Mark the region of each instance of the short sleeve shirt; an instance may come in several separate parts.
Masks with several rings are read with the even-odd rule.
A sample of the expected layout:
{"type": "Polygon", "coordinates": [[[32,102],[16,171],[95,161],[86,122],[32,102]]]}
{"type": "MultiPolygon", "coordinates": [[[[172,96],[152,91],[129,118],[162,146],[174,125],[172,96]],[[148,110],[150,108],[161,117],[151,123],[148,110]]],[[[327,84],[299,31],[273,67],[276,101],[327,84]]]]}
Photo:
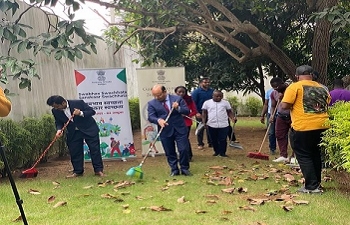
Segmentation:
{"type": "Polygon", "coordinates": [[[330,101],[330,97],[329,93],[323,86],[318,83],[314,81],[308,80],[302,80],[289,85],[285,92],[282,102],[292,104],[291,112],[292,128],[297,131],[306,131],[322,129],[328,128],[324,124],[328,119],[328,104],[330,101]]]}
{"type": "Polygon", "coordinates": [[[208,111],[208,118],[207,125],[214,128],[221,128],[228,127],[228,125],[229,127],[227,110],[231,110],[231,107],[228,101],[224,100],[219,101],[221,102],[216,102],[211,99],[204,102],[202,108],[208,111]]]}

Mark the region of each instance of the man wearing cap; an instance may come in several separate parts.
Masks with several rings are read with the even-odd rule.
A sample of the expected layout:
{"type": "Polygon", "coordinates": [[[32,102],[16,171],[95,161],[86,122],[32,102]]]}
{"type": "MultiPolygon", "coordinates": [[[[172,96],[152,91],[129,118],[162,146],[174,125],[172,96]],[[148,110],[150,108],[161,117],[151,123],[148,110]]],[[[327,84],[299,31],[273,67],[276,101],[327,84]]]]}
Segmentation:
{"type": "Polygon", "coordinates": [[[321,193],[320,187],[321,181],[321,175],[322,165],[320,144],[322,132],[326,130],[325,122],[328,120],[328,105],[330,101],[330,96],[328,91],[320,84],[314,81],[313,80],[313,68],[307,65],[301,65],[296,70],[296,78],[298,81],[288,86],[283,97],[281,105],[282,109],[290,109],[291,118],[292,122],[291,127],[291,145],[298,161],[305,180],[305,186],[299,189],[298,192],[307,193],[321,193]]]}

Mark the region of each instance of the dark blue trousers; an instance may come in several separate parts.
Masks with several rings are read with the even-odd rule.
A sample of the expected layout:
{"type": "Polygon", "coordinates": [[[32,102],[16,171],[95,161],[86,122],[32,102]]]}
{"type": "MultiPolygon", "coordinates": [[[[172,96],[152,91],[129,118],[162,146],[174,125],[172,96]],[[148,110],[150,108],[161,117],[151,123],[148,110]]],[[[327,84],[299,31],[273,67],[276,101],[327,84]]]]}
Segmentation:
{"type": "Polygon", "coordinates": [[[188,170],[189,168],[189,158],[188,147],[189,143],[188,140],[187,133],[182,134],[178,133],[175,129],[174,134],[169,137],[161,137],[161,142],[167,158],[167,161],[170,167],[172,172],[178,173],[179,170],[178,163],[180,166],[181,171],[188,170]],[[175,144],[175,142],[179,153],[179,159],[176,152],[175,144]]]}
{"type": "Polygon", "coordinates": [[[70,153],[71,161],[73,168],[73,172],[77,174],[82,174],[84,171],[84,151],[83,147],[84,141],[84,139],[89,148],[91,160],[94,170],[94,172],[98,172],[103,171],[103,165],[101,153],[100,148],[100,143],[99,136],[97,135],[93,137],[89,136],[86,135],[79,130],[76,130],[71,138],[67,139],[67,145],[70,153]]]}

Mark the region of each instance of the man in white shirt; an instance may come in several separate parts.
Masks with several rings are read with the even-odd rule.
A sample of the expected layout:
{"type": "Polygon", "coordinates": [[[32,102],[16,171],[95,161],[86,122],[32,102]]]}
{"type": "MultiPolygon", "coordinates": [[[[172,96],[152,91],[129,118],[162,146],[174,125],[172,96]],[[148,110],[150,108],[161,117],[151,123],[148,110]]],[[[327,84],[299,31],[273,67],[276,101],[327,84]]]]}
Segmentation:
{"type": "Polygon", "coordinates": [[[202,110],[202,117],[203,121],[206,121],[205,125],[209,134],[211,139],[214,152],[214,156],[227,157],[226,153],[227,147],[227,136],[229,123],[228,119],[229,117],[233,123],[234,121],[234,116],[232,112],[232,109],[228,101],[222,99],[224,94],[220,91],[214,90],[212,99],[208,100],[203,103],[202,110]]]}

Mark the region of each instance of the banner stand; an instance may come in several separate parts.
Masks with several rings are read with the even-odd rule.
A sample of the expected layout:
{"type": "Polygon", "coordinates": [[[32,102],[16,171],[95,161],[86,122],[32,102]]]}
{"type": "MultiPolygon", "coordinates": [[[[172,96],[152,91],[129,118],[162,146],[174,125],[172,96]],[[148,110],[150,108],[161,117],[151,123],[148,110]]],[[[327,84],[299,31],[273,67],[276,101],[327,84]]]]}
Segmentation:
{"type": "MultiPolygon", "coordinates": [[[[93,116],[99,128],[100,143],[100,147],[103,160],[118,160],[125,161],[129,158],[135,157],[135,150],[131,125],[127,89],[126,68],[113,68],[111,69],[83,69],[75,70],[75,75],[78,97],[79,99],[83,100],[96,111],[96,114],[93,116]]],[[[84,157],[85,161],[91,161],[89,149],[86,143],[84,143],[84,157]]]]}

